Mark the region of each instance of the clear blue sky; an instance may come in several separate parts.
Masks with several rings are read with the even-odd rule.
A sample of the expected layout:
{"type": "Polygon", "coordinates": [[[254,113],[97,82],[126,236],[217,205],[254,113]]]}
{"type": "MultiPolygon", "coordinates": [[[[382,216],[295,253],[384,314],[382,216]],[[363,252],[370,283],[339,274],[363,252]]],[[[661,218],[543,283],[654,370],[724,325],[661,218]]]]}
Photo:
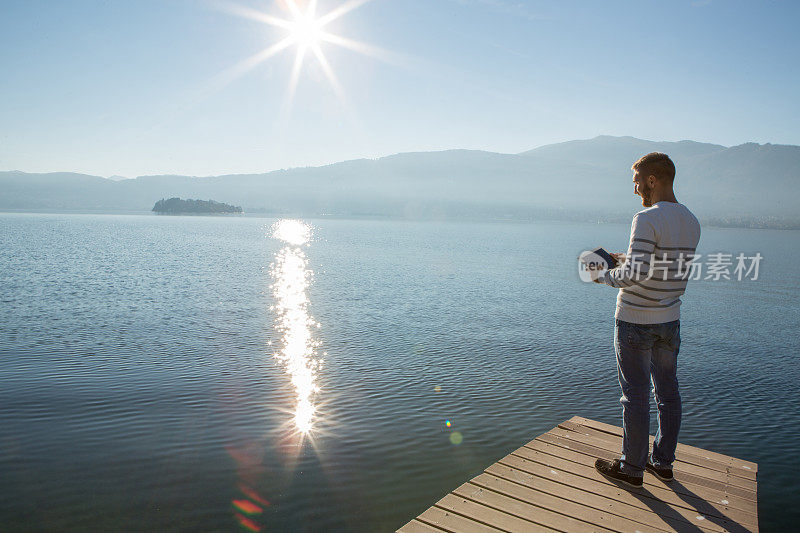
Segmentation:
{"type": "MultiPolygon", "coordinates": [[[[103,176],[172,173],[198,175],[265,171],[402,152],[462,148],[517,152],[545,144],[605,134],[628,135],[654,140],[695,140],[730,145],[747,142],[800,144],[799,1],[673,0],[669,1],[371,0],[331,23],[325,30],[392,52],[382,60],[328,43],[321,45],[346,99],[340,101],[316,59],[306,56],[290,112],[284,106],[296,48],[292,46],[222,87],[226,70],[286,36],[286,30],[230,14],[223,2],[179,0],[112,0],[100,1],[0,0],[0,170],[84,172],[103,176]]],[[[290,19],[282,0],[227,2],[290,19]]],[[[346,2],[338,0],[319,0],[319,15],[346,2]]]]}

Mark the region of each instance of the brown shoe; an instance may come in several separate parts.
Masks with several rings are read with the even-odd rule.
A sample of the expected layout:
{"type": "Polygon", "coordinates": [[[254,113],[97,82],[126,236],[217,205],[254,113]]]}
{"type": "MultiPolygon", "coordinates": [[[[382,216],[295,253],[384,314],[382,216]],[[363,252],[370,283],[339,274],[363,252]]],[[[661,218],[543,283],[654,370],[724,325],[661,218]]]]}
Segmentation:
{"type": "Polygon", "coordinates": [[[620,460],[609,461],[604,459],[597,459],[595,463],[596,470],[605,477],[612,481],[621,483],[634,488],[639,488],[643,486],[643,476],[641,477],[633,476],[622,472],[620,460]]]}
{"type": "Polygon", "coordinates": [[[653,464],[649,458],[648,459],[645,467],[647,471],[651,473],[659,479],[665,482],[669,482],[674,479],[673,472],[672,468],[667,468],[657,467],[653,464]]]}

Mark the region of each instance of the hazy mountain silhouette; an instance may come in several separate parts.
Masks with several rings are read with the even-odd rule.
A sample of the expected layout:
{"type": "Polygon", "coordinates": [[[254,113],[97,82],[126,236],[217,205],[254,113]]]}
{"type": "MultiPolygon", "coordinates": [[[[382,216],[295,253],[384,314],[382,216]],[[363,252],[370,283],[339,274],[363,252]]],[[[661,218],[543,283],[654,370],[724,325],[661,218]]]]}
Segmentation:
{"type": "Polygon", "coordinates": [[[398,154],[382,158],[353,160],[320,167],[298,168],[259,174],[208,177],[168,176],[146,176],[118,181],[73,173],[31,174],[20,172],[0,172],[0,209],[95,210],[149,210],[157,199],[175,196],[201,198],[242,205],[245,211],[303,215],[324,214],[397,216],[415,218],[443,217],[546,218],[604,219],[625,221],[642,206],[633,194],[630,165],[648,151],[668,152],[677,165],[676,196],[700,217],[722,223],[783,226],[800,225],[797,204],[800,199],[800,147],[750,143],[730,148],[691,141],[654,142],[628,137],[604,137],[547,145],[515,155],[466,150],[398,154]]]}

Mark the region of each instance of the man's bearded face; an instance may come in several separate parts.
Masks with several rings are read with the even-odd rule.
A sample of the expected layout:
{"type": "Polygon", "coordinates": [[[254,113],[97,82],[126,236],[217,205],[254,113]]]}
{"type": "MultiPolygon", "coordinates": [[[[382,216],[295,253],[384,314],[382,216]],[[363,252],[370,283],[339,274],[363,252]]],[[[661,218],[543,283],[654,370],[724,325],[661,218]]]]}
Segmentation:
{"type": "Polygon", "coordinates": [[[652,207],[652,198],[654,187],[649,186],[647,178],[636,171],[633,178],[634,186],[634,193],[642,198],[642,205],[645,207],[652,207]]]}

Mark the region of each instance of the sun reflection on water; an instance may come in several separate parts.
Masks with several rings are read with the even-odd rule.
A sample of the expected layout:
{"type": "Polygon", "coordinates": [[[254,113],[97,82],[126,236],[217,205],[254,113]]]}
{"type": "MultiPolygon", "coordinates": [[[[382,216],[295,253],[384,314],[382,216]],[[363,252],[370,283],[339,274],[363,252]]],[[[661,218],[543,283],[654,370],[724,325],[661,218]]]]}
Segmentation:
{"type": "Polygon", "coordinates": [[[275,358],[282,363],[290,377],[295,390],[297,403],[294,413],[294,423],[296,430],[303,434],[307,434],[312,430],[315,412],[315,396],[320,390],[316,382],[317,373],[322,361],[317,355],[318,342],[312,337],[312,330],[320,326],[309,314],[307,290],[313,277],[313,271],[308,268],[308,261],[302,247],[309,245],[311,237],[311,226],[300,221],[285,219],[274,224],[271,229],[271,236],[284,242],[285,246],[277,252],[271,270],[273,282],[271,288],[276,304],[274,308],[276,319],[276,327],[282,336],[275,358]]]}

